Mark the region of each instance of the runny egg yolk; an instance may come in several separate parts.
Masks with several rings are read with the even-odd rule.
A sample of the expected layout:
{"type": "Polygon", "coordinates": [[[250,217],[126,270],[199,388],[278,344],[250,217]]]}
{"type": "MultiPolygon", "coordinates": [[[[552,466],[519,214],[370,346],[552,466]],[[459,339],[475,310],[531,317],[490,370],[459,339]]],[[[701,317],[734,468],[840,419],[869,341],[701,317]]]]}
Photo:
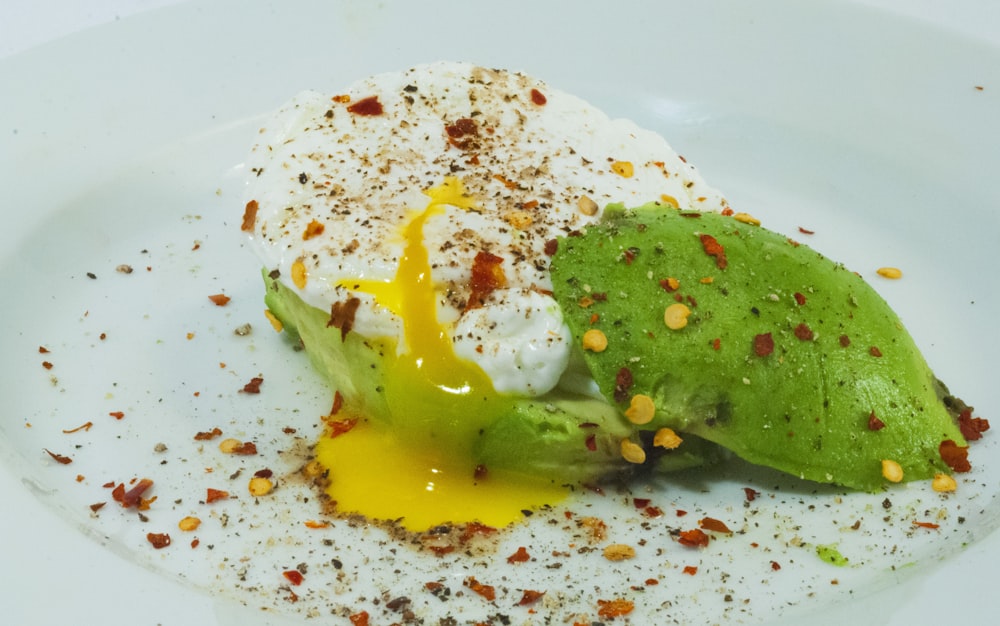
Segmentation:
{"type": "Polygon", "coordinates": [[[426,221],[445,212],[445,205],[467,210],[476,208],[459,179],[447,176],[443,184],[425,191],[430,200],[425,209],[411,213],[402,230],[405,245],[395,277],[390,281],[356,280],[341,283],[352,290],[371,294],[378,303],[402,318],[406,345],[387,367],[385,395],[392,423],[367,421],[362,416],[350,416],[349,406],[341,411],[350,417],[360,417],[354,429],[336,436],[328,432],[317,445],[317,460],[330,471],[328,492],[340,512],[356,512],[374,519],[397,520],[409,530],[422,530],[444,523],[478,522],[492,526],[505,526],[523,517],[524,510],[555,502],[567,494],[564,487],[517,474],[502,475],[476,465],[474,452],[477,436],[503,412],[508,401],[494,390],[490,378],[475,364],[456,356],[447,328],[438,322],[435,292],[428,253],[422,239],[426,221]]]}

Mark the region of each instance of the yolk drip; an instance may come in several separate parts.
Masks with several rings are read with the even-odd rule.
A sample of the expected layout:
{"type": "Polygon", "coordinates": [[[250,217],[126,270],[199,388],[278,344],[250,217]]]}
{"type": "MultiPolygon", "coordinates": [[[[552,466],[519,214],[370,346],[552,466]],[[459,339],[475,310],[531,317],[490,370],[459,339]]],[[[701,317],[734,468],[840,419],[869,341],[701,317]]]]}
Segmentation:
{"type": "Polygon", "coordinates": [[[456,356],[449,334],[437,318],[437,296],[432,281],[429,257],[423,242],[424,226],[431,217],[444,213],[446,205],[468,210],[476,207],[459,179],[448,176],[443,184],[425,192],[431,199],[424,210],[412,213],[402,229],[405,246],[395,277],[390,281],[356,280],[341,283],[348,288],[369,294],[403,320],[405,347],[388,365],[385,392],[391,423],[360,420],[355,428],[336,437],[324,437],[317,446],[318,459],[330,472],[329,494],[341,511],[360,513],[375,519],[398,520],[410,530],[421,530],[446,522],[477,522],[502,527],[521,518],[524,510],[561,499],[566,493],[562,487],[516,475],[502,476],[497,472],[477,472],[473,453],[477,435],[504,410],[505,401],[493,388],[490,378],[475,364],[456,356]]]}

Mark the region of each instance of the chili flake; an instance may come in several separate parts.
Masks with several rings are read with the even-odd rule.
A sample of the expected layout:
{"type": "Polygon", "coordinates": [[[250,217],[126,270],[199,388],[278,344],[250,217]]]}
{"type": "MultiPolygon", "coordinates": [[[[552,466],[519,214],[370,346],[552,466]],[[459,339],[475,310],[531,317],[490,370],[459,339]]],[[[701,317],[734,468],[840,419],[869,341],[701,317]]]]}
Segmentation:
{"type": "Polygon", "coordinates": [[[537,89],[533,88],[530,93],[532,103],[539,106],[543,106],[547,103],[547,99],[544,94],[537,89]]]}
{"type": "Polygon", "coordinates": [[[812,341],[815,336],[814,332],[810,329],[808,325],[804,323],[800,323],[795,327],[794,332],[795,336],[799,339],[803,341],[812,341]]]}
{"type": "Polygon", "coordinates": [[[228,491],[211,488],[207,488],[206,492],[206,496],[205,500],[206,504],[210,504],[220,500],[228,499],[229,495],[228,491]]]}
{"type": "Polygon", "coordinates": [[[774,349],[774,342],[771,333],[755,335],[753,345],[755,354],[762,357],[770,355],[774,349]]]}
{"type": "Polygon", "coordinates": [[[968,460],[968,446],[962,447],[958,445],[951,439],[942,441],[939,447],[939,454],[944,462],[955,472],[963,473],[971,470],[971,465],[968,460]]]}
{"type": "Polygon", "coordinates": [[[504,270],[501,266],[503,258],[485,251],[479,251],[473,261],[469,286],[471,291],[465,309],[466,311],[483,306],[487,297],[495,290],[506,286],[507,282],[504,270]]]}
{"type": "Polygon", "coordinates": [[[875,415],[874,410],[869,414],[867,425],[868,429],[872,431],[876,431],[880,430],[885,427],[885,423],[881,420],[875,415]]]}
{"type": "Polygon", "coordinates": [[[526,589],[522,591],[522,596],[518,603],[519,606],[527,606],[535,603],[545,595],[545,591],[539,591],[526,589]]]}
{"type": "Polygon", "coordinates": [[[354,102],[347,107],[348,112],[361,116],[377,116],[383,114],[383,107],[377,96],[370,96],[354,102]]]}
{"type": "Polygon", "coordinates": [[[678,538],[678,543],[687,547],[707,547],[710,537],[700,529],[692,529],[685,531],[680,531],[678,538]]]}
{"type": "Polygon", "coordinates": [[[221,293],[208,296],[208,297],[215,305],[220,306],[225,306],[231,299],[231,298],[221,293]]]}
{"type": "Polygon", "coordinates": [[[247,383],[246,383],[242,389],[242,393],[256,394],[260,393],[260,388],[263,381],[263,377],[257,376],[259,377],[254,377],[247,383]]]}
{"type": "Polygon", "coordinates": [[[531,558],[529,554],[524,546],[522,546],[517,549],[518,550],[507,558],[507,562],[512,564],[515,563],[522,563],[527,561],[531,558]]]}
{"type": "Polygon", "coordinates": [[[252,232],[255,227],[256,216],[259,208],[259,203],[255,200],[251,200],[246,203],[241,228],[242,231],[248,232],[252,232]]]}
{"type": "Polygon", "coordinates": [[[629,600],[620,598],[612,600],[598,600],[598,616],[605,618],[611,618],[623,616],[630,614],[634,609],[634,603],[629,600]]]}
{"type": "Polygon", "coordinates": [[[171,544],[171,539],[168,533],[147,533],[147,541],[156,549],[161,549],[167,547],[171,544]]]}
{"type": "Polygon", "coordinates": [[[72,458],[59,454],[52,452],[47,449],[43,449],[48,455],[58,463],[64,465],[69,464],[73,462],[72,458]]]}
{"type": "Polygon", "coordinates": [[[489,601],[495,600],[495,588],[491,585],[482,584],[474,577],[469,577],[462,583],[471,590],[489,601]]]}
{"type": "Polygon", "coordinates": [[[726,269],[728,263],[723,246],[712,236],[707,234],[701,234],[699,238],[706,254],[715,258],[718,269],[726,269]]]}
{"type": "Polygon", "coordinates": [[[724,522],[710,517],[706,517],[698,521],[701,529],[717,532],[731,534],[732,532],[724,522]]]}
{"type": "Polygon", "coordinates": [[[973,441],[978,440],[982,437],[982,433],[989,429],[990,425],[988,420],[978,417],[972,417],[972,408],[961,411],[958,420],[958,424],[963,437],[968,441],[973,441]]]}

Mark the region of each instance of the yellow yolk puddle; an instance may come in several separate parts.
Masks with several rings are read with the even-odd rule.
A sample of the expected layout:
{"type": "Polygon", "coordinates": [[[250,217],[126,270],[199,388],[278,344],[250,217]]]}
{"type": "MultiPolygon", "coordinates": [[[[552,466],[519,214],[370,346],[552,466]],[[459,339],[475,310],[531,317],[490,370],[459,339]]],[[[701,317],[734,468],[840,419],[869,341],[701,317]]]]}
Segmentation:
{"type": "MultiPolygon", "coordinates": [[[[374,519],[397,520],[409,530],[422,530],[444,523],[478,522],[499,528],[523,518],[522,511],[558,501],[567,495],[566,488],[524,476],[477,470],[473,453],[477,435],[503,411],[505,400],[494,391],[491,380],[477,365],[456,356],[448,331],[437,319],[437,295],[433,287],[428,253],[423,242],[423,227],[431,217],[444,213],[445,204],[465,210],[476,208],[459,179],[447,176],[444,183],[425,192],[431,200],[423,211],[412,213],[402,231],[406,246],[393,281],[358,280],[341,282],[347,288],[369,294],[403,320],[406,346],[387,368],[385,395],[392,424],[375,423],[361,419],[353,429],[336,437],[324,436],[317,445],[317,459],[330,473],[328,492],[341,512],[357,512],[374,519]]],[[[335,418],[350,417],[350,406],[335,418]]]]}

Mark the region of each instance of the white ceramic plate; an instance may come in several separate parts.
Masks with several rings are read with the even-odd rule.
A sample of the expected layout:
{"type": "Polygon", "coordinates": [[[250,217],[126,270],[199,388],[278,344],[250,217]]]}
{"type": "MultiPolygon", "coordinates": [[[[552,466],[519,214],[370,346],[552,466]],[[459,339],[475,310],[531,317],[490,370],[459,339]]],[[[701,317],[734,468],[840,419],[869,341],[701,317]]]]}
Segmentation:
{"type": "Polygon", "coordinates": [[[664,518],[643,519],[626,493],[576,500],[507,533],[494,553],[437,558],[393,542],[378,530],[337,524],[310,530],[302,522],[320,517],[312,492],[289,478],[330,400],[301,355],[291,353],[263,323],[256,265],[238,233],[241,163],[260,118],[300,88],[335,90],[360,76],[447,57],[524,70],[661,132],[736,205],[867,275],[901,315],[939,375],[989,419],[1000,406],[990,360],[1000,347],[993,320],[1000,310],[992,254],[1000,229],[996,185],[1000,48],[915,22],[844,3],[718,2],[540,4],[521,1],[480,8],[464,3],[196,3],[144,14],[30,51],[0,64],[3,204],[0,262],[9,296],[2,314],[0,445],[5,490],[3,596],[9,623],[301,623],[312,616],[347,625],[349,614],[367,609],[374,625],[404,620],[388,601],[405,595],[417,617],[543,623],[598,620],[598,600],[634,600],[633,623],[928,623],[960,608],[963,623],[989,623],[990,569],[1000,553],[1000,460],[992,433],[972,450],[975,469],[948,498],[917,484],[873,496],[808,485],[741,465],[666,480],[638,494],[668,512],[664,518]],[[106,483],[153,478],[155,501],[142,519],[112,503],[106,483]],[[682,548],[668,536],[708,515],[738,530],[700,551],[682,548]],[[211,505],[201,503],[209,486],[242,494],[246,477],[264,467],[274,470],[281,488],[257,503],[246,495],[211,505]],[[231,436],[257,441],[258,457],[224,457],[191,437],[217,426],[231,436]],[[587,514],[608,522],[608,539],[590,544],[574,522],[587,514]],[[630,543],[640,552],[635,561],[611,565],[599,553],[610,542],[630,543]],[[850,560],[836,568],[818,559],[815,546],[830,544],[850,560]],[[492,604],[462,585],[469,575],[498,589],[492,604]],[[515,605],[525,588],[547,591],[533,613],[515,605]],[[903,267],[905,279],[891,283],[873,276],[883,264],[903,267]],[[237,391],[258,373],[265,376],[264,393],[254,397],[237,391]],[[147,533],[171,533],[173,545],[157,551],[145,540],[147,533]],[[205,520],[196,533],[181,533],[175,524],[188,514],[205,520]],[[524,544],[536,559],[514,566],[505,557],[524,544]],[[291,587],[281,572],[306,564],[303,585],[291,587]],[[446,602],[425,590],[431,580],[452,589],[446,602]],[[206,297],[222,291],[234,298],[222,309],[206,297]],[[56,464],[44,449],[74,458],[70,465],[56,464]],[[245,321],[255,325],[249,338],[232,334],[245,321]],[[742,487],[758,489],[760,498],[747,504],[742,487]],[[90,504],[110,502],[92,516],[90,504]]]}

